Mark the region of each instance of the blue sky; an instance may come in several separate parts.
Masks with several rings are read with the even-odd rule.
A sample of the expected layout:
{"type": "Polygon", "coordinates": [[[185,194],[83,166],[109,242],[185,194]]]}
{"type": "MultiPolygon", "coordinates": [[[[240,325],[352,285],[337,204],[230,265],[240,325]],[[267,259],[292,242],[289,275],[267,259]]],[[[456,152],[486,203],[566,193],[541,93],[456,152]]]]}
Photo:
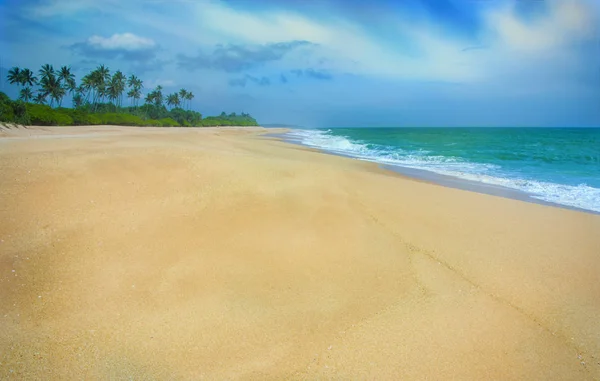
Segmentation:
{"type": "Polygon", "coordinates": [[[27,67],[37,70],[41,64],[71,65],[79,78],[100,63],[142,77],[146,91],[159,84],[168,92],[184,87],[195,92],[194,107],[206,115],[229,111],[248,111],[262,123],[281,122],[316,127],[337,126],[600,126],[600,2],[595,0],[401,0],[362,1],[354,0],[307,1],[193,0],[0,0],[0,51],[3,67],[27,67]]]}

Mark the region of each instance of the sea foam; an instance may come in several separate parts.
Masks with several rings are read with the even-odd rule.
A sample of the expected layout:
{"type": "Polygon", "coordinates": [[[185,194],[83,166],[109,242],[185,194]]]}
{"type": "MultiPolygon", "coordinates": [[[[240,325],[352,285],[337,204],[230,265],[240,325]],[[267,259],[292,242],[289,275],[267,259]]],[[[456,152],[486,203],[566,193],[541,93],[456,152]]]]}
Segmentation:
{"type": "Polygon", "coordinates": [[[523,178],[516,174],[508,173],[498,166],[491,164],[471,162],[459,157],[449,157],[430,155],[430,151],[422,150],[405,151],[399,148],[371,144],[358,140],[354,141],[342,136],[331,134],[332,130],[292,130],[286,134],[288,140],[333,153],[382,164],[424,170],[439,174],[525,192],[533,198],[548,202],[595,212],[600,212],[600,189],[583,184],[575,185],[568,185],[523,178]]]}

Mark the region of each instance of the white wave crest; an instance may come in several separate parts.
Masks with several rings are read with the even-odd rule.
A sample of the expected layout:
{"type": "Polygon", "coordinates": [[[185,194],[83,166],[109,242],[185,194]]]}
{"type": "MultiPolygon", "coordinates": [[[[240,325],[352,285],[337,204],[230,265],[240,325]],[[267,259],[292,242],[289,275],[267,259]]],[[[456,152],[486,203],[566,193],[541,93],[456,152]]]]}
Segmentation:
{"type": "Polygon", "coordinates": [[[287,134],[288,138],[301,144],[330,152],[353,157],[362,160],[384,164],[424,170],[439,174],[492,185],[500,186],[528,193],[532,197],[544,201],[596,212],[600,212],[600,189],[583,184],[575,186],[518,178],[502,173],[497,165],[470,162],[461,158],[427,155],[428,151],[418,151],[408,152],[392,147],[370,146],[360,141],[352,141],[342,136],[332,135],[330,130],[294,130],[287,134]]]}

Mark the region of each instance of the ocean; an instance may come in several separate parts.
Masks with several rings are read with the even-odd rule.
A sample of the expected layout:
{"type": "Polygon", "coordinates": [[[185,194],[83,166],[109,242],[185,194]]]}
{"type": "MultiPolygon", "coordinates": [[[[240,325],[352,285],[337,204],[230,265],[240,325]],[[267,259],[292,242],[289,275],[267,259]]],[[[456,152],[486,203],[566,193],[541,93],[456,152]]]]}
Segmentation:
{"type": "Polygon", "coordinates": [[[293,129],[284,136],[287,140],[333,153],[382,164],[399,172],[448,185],[448,179],[461,180],[470,184],[480,184],[490,189],[503,189],[525,195],[532,200],[600,213],[600,128],[332,128],[328,129],[293,129]]]}

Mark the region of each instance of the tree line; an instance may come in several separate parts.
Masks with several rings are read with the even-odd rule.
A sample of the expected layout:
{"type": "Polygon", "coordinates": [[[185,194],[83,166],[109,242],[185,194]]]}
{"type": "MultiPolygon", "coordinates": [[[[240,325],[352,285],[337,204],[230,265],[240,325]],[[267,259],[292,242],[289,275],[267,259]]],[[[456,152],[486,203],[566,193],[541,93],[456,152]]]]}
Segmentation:
{"type": "Polygon", "coordinates": [[[259,124],[249,114],[223,113],[218,116],[203,118],[199,112],[191,110],[194,93],[183,88],[177,92],[164,95],[162,86],[159,85],[145,95],[144,103],[140,105],[143,95],[143,81],[133,74],[128,77],[119,70],[112,74],[106,65],[101,65],[82,77],[79,85],[69,66],[63,66],[56,71],[52,65],[46,64],[39,69],[38,76],[28,68],[13,67],[9,70],[7,78],[10,83],[19,86],[19,100],[13,101],[4,94],[0,92],[0,121],[23,124],[44,125],[83,125],[106,124],[148,126],[255,126],[259,124]],[[72,108],[62,107],[63,99],[71,96],[72,108]],[[124,94],[130,101],[129,106],[123,106],[124,94]]]}

